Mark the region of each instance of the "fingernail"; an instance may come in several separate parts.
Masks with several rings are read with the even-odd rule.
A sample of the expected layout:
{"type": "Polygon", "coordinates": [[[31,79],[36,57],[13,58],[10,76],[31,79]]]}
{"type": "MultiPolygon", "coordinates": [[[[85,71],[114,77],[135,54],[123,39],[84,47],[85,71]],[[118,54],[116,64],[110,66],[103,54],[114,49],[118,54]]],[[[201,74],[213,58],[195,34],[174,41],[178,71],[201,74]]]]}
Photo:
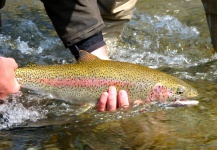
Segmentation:
{"type": "Polygon", "coordinates": [[[116,87],[112,86],[109,87],[109,92],[115,93],[116,91],[116,87]]]}
{"type": "Polygon", "coordinates": [[[124,109],[128,109],[129,107],[129,105],[123,105],[122,108],[124,109]]]}

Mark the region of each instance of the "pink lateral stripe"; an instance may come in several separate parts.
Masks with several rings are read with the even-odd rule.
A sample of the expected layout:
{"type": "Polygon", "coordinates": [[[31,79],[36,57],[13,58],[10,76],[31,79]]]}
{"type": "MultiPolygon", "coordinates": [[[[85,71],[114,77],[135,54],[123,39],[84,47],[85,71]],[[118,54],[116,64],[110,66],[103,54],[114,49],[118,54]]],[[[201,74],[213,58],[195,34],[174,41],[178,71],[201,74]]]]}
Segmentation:
{"type": "Polygon", "coordinates": [[[131,86],[135,85],[135,83],[131,83],[124,81],[118,81],[102,79],[80,78],[66,78],[64,79],[40,79],[40,82],[43,84],[52,86],[65,87],[90,87],[105,86],[109,86],[113,85],[120,86],[127,86],[131,85],[131,86]]]}

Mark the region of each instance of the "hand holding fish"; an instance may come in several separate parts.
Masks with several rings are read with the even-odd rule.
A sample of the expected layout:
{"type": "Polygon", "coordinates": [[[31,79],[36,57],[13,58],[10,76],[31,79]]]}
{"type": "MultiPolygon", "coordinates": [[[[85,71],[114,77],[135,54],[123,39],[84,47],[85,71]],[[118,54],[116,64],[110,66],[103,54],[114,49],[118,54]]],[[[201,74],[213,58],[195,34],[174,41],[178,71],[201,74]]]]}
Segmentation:
{"type": "Polygon", "coordinates": [[[14,59],[10,58],[8,58],[0,57],[0,99],[5,99],[7,95],[13,93],[17,93],[19,91],[20,87],[20,86],[17,81],[15,77],[15,75],[14,71],[18,66],[14,59]]]}
{"type": "Polygon", "coordinates": [[[114,111],[118,108],[128,108],[129,106],[129,104],[128,95],[126,91],[122,90],[117,93],[117,91],[115,87],[114,86],[110,86],[108,92],[104,92],[101,96],[99,102],[98,102],[96,107],[99,112],[110,111],[114,111]]]}

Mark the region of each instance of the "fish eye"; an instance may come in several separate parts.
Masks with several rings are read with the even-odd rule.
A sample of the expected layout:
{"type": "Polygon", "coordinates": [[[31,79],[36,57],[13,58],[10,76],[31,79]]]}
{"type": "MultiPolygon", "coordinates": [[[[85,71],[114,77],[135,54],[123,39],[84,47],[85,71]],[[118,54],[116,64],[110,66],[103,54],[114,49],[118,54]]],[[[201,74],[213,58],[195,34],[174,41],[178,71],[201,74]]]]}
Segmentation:
{"type": "Polygon", "coordinates": [[[185,90],[183,89],[185,88],[177,88],[176,94],[181,95],[183,94],[185,90]]]}

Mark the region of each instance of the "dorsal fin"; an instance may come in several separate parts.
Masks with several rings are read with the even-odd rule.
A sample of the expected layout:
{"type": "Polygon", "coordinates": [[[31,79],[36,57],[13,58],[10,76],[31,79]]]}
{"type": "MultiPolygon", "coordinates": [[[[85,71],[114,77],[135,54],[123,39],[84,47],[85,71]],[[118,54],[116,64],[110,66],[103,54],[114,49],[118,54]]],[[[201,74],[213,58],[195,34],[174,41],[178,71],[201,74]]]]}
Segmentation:
{"type": "Polygon", "coordinates": [[[100,60],[98,57],[83,50],[80,50],[80,55],[78,61],[79,62],[91,61],[96,60],[100,60]]]}
{"type": "Polygon", "coordinates": [[[25,67],[34,67],[38,66],[36,63],[30,62],[28,63],[27,63],[25,67]]]}

